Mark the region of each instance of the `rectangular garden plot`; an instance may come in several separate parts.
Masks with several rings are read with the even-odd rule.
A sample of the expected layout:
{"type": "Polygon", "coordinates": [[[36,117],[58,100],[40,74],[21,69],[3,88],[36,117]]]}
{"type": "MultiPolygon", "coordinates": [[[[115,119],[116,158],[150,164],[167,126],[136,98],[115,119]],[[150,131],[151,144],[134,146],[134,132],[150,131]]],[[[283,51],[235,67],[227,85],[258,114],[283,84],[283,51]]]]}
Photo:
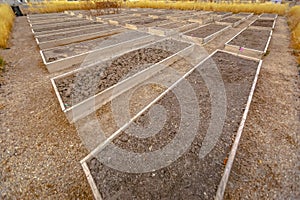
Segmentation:
{"type": "Polygon", "coordinates": [[[120,17],[109,19],[111,20],[108,20],[109,23],[115,25],[125,25],[126,23],[126,21],[136,20],[138,18],[135,16],[124,16],[126,17],[122,17],[118,18],[120,17]]]}
{"type": "Polygon", "coordinates": [[[112,56],[118,54],[123,53],[129,49],[138,47],[154,41],[158,39],[158,37],[151,36],[147,34],[141,32],[131,31],[126,31],[118,34],[87,41],[75,43],[43,50],[40,51],[43,61],[47,68],[50,73],[61,70],[66,69],[73,66],[80,65],[84,60],[87,65],[87,59],[90,63],[94,60],[98,61],[112,56]]]}
{"type": "Polygon", "coordinates": [[[74,17],[64,17],[62,18],[54,19],[44,20],[40,20],[36,22],[32,22],[30,23],[31,27],[40,26],[50,25],[52,24],[61,23],[74,22],[81,21],[85,20],[80,18],[74,17]]]}
{"type": "Polygon", "coordinates": [[[236,17],[240,17],[248,19],[253,16],[253,13],[241,12],[240,13],[233,15],[236,17]]]}
{"type": "Polygon", "coordinates": [[[253,95],[262,62],[258,60],[234,55],[223,51],[217,51],[197,66],[169,88],[131,119],[131,121],[117,131],[88,155],[81,163],[92,189],[95,199],[108,199],[120,197],[124,199],[160,199],[222,199],[224,191],[253,95]],[[156,114],[154,107],[164,107],[164,120],[156,114]],[[212,91],[213,85],[220,85],[216,91],[212,91]],[[222,114],[223,106],[226,111],[222,114]]]}
{"type": "Polygon", "coordinates": [[[190,40],[201,45],[202,44],[204,44],[208,42],[214,38],[221,33],[229,28],[230,27],[225,25],[211,24],[207,24],[209,25],[205,25],[187,32],[183,33],[182,37],[186,39],[190,40]]]}
{"type": "Polygon", "coordinates": [[[88,20],[84,20],[84,21],[77,22],[61,23],[48,25],[46,26],[32,27],[33,34],[41,32],[57,30],[61,29],[72,28],[78,28],[87,25],[95,24],[94,25],[98,24],[101,25],[101,23],[97,22],[93,22],[88,20]]]}
{"type": "Polygon", "coordinates": [[[214,19],[213,15],[196,15],[193,17],[188,19],[189,22],[193,22],[197,23],[201,25],[213,22],[214,20],[214,19]]]}
{"type": "Polygon", "coordinates": [[[259,18],[257,19],[250,24],[251,28],[255,28],[262,29],[262,28],[269,29],[274,29],[275,27],[276,20],[272,19],[267,19],[259,18]]]}
{"type": "Polygon", "coordinates": [[[199,24],[198,23],[186,22],[173,22],[169,23],[161,25],[154,27],[150,27],[148,31],[149,31],[149,33],[161,36],[167,36],[178,33],[193,29],[199,26],[199,24]]]}
{"type": "Polygon", "coordinates": [[[213,12],[210,14],[214,16],[213,17],[214,21],[218,21],[222,19],[231,15],[232,15],[232,12],[213,12]]]}
{"type": "Polygon", "coordinates": [[[147,26],[148,27],[154,26],[158,24],[162,24],[166,22],[167,20],[163,18],[154,18],[146,17],[138,20],[126,21],[125,26],[127,28],[135,30],[139,29],[142,30],[147,30],[147,26]]]}
{"type": "Polygon", "coordinates": [[[65,33],[77,32],[78,30],[82,30],[86,31],[88,30],[92,30],[99,27],[103,26],[105,24],[89,24],[91,25],[86,25],[75,27],[61,29],[48,31],[36,32],[34,35],[35,38],[44,36],[53,35],[58,35],[63,33],[67,34],[65,33]]]}
{"type": "Polygon", "coordinates": [[[236,27],[237,26],[246,20],[246,18],[230,17],[226,17],[228,18],[225,18],[215,22],[216,24],[229,25],[233,27],[236,27]]]}
{"type": "Polygon", "coordinates": [[[145,80],[151,77],[171,63],[177,54],[192,51],[194,46],[195,45],[171,39],[165,39],[160,41],[153,43],[114,57],[94,65],[82,68],[56,77],[51,80],[62,109],[70,122],[73,122],[92,113],[100,107],[117,96],[139,84],[145,80]]]}
{"type": "Polygon", "coordinates": [[[250,28],[246,28],[241,31],[235,36],[232,39],[225,43],[225,49],[232,52],[257,58],[261,58],[267,51],[272,35],[272,30],[259,29],[248,27],[250,28]]]}
{"type": "Polygon", "coordinates": [[[108,20],[113,18],[120,17],[124,17],[129,15],[127,14],[122,13],[118,14],[114,14],[108,15],[98,16],[96,17],[96,21],[101,22],[108,22],[108,20]]]}
{"type": "Polygon", "coordinates": [[[32,22],[35,21],[44,20],[51,19],[55,19],[63,17],[68,17],[68,15],[64,13],[51,13],[47,14],[37,14],[29,15],[28,14],[27,19],[32,22]]]}
{"type": "Polygon", "coordinates": [[[271,19],[276,20],[278,16],[278,14],[264,13],[260,15],[259,18],[264,19],[271,19]]]}
{"type": "Polygon", "coordinates": [[[74,42],[78,42],[90,39],[94,39],[111,35],[117,34],[124,31],[126,29],[110,25],[101,25],[103,26],[94,27],[91,29],[83,29],[76,31],[69,32],[65,33],[63,32],[59,34],[37,36],[36,39],[37,43],[41,49],[51,48],[52,47],[64,45],[69,44],[74,42]]]}

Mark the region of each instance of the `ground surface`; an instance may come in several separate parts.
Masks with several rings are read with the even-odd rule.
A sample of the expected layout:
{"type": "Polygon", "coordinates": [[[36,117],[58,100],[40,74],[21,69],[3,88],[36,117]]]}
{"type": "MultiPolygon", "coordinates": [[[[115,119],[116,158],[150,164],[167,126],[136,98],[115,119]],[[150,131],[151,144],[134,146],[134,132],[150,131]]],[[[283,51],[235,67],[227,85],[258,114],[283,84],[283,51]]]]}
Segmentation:
{"type": "MultiPolygon", "coordinates": [[[[39,52],[25,17],[17,18],[11,42],[11,49],[5,50],[0,50],[0,54],[9,64],[2,78],[0,107],[0,150],[0,199],[32,199],[36,198],[47,199],[92,199],[92,194],[79,163],[82,158],[88,153],[82,145],[74,127],[69,125],[60,109],[49,79],[56,74],[49,75],[42,63],[39,52]]],[[[242,139],[230,178],[226,193],[226,199],[245,199],[249,198],[276,199],[290,198],[295,200],[299,194],[299,165],[297,170],[297,166],[299,151],[299,138],[296,134],[299,129],[299,79],[296,64],[288,47],[288,28],[284,18],[279,18],[271,44],[270,54],[265,58],[264,62],[242,139]]],[[[217,48],[223,48],[224,43],[254,19],[249,20],[235,28],[229,30],[206,45],[206,49],[210,53],[217,48]]]]}
{"type": "Polygon", "coordinates": [[[91,192],[79,162],[87,153],[85,149],[82,145],[74,127],[69,125],[60,109],[58,102],[55,98],[49,78],[51,77],[43,65],[39,52],[27,22],[26,17],[21,17],[16,20],[11,42],[11,49],[5,50],[1,50],[1,54],[9,64],[4,75],[5,86],[1,86],[0,150],[1,148],[0,159],[1,164],[0,171],[0,199],[13,199],[13,197],[20,199],[32,199],[36,198],[45,199],[92,199],[91,192]]]}

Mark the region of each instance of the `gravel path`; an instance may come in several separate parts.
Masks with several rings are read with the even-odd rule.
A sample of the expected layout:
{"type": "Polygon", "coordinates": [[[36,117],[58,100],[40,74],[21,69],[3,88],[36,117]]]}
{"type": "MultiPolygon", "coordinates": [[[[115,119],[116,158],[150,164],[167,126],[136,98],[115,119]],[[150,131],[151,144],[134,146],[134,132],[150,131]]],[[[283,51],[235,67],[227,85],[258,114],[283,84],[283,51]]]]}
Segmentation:
{"type": "Polygon", "coordinates": [[[61,110],[57,100],[53,92],[50,80],[50,76],[43,65],[35,42],[25,16],[16,18],[11,48],[7,50],[0,50],[0,54],[9,64],[7,70],[4,74],[5,85],[1,86],[0,133],[0,199],[92,199],[89,187],[79,162],[88,152],[84,149],[74,127],[69,125],[61,110]]]}

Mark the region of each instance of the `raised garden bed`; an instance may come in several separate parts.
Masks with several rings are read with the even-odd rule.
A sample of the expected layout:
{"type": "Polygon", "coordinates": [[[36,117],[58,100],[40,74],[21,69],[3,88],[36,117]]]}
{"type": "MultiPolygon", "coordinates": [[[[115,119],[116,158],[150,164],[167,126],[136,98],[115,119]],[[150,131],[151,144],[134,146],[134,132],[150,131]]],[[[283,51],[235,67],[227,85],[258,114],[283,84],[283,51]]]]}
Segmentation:
{"type": "Polygon", "coordinates": [[[264,13],[260,15],[259,18],[266,19],[273,19],[273,20],[277,19],[278,15],[279,14],[277,14],[264,13]]]}
{"type": "Polygon", "coordinates": [[[74,21],[62,22],[64,21],[54,23],[46,24],[31,25],[31,27],[33,30],[46,27],[54,27],[64,25],[72,25],[70,26],[74,25],[79,24],[79,25],[88,23],[92,22],[89,20],[77,18],[80,20],[78,21],[74,21]]]}
{"type": "Polygon", "coordinates": [[[63,45],[71,44],[71,43],[84,41],[87,40],[105,37],[112,35],[114,35],[125,31],[125,29],[123,28],[118,27],[114,27],[111,29],[106,29],[106,26],[104,27],[99,26],[101,27],[93,28],[91,31],[90,29],[73,32],[64,33],[52,35],[40,36],[36,37],[37,44],[39,45],[40,49],[45,49],[63,45]]]}
{"type": "Polygon", "coordinates": [[[253,95],[260,70],[262,61],[238,56],[222,51],[217,51],[197,66],[165,91],[130,120],[126,125],[122,127],[90,153],[81,163],[92,189],[95,199],[109,199],[114,197],[144,199],[222,199],[237,148],[253,95]],[[166,114],[166,119],[156,134],[149,137],[139,137],[146,128],[159,122],[154,123],[150,118],[148,114],[154,106],[162,106],[166,114]],[[208,79],[213,84],[218,82],[220,78],[220,74],[226,95],[225,99],[212,95],[208,85],[208,79]],[[190,103],[192,94],[184,89],[187,81],[192,88],[198,101],[190,110],[178,100],[178,95],[190,103]],[[219,138],[215,138],[210,131],[210,124],[215,117],[221,121],[224,120],[224,126],[221,125],[219,138]],[[227,102],[225,115],[219,119],[219,110],[211,104],[213,98],[217,98],[218,105],[222,105],[223,101],[227,102]],[[206,157],[199,157],[205,145],[208,136],[214,143],[213,148],[204,155],[206,157]],[[194,117],[193,114],[199,116],[198,120],[188,118],[194,117]],[[194,133],[186,134],[183,130],[194,133]],[[137,130],[134,126],[138,126],[142,128],[137,130]],[[193,127],[193,121],[198,128],[193,127]],[[182,118],[183,114],[186,118],[182,118]]]}
{"type": "Polygon", "coordinates": [[[55,30],[49,31],[38,32],[34,34],[34,37],[38,37],[54,35],[60,35],[62,33],[68,33],[77,32],[79,29],[84,31],[88,30],[92,30],[99,27],[103,26],[103,24],[91,24],[89,25],[85,25],[77,27],[73,27],[69,28],[55,30]]]}
{"type": "Polygon", "coordinates": [[[166,16],[166,18],[171,20],[178,21],[182,21],[187,20],[196,16],[193,14],[186,14],[180,13],[176,13],[174,14],[173,14],[166,16]]]}
{"type": "Polygon", "coordinates": [[[232,15],[232,12],[213,12],[210,14],[214,16],[213,17],[214,21],[218,21],[224,18],[232,15]]]}
{"type": "Polygon", "coordinates": [[[96,17],[96,21],[101,22],[108,22],[108,20],[113,18],[120,17],[125,17],[129,15],[127,14],[122,13],[118,14],[114,14],[108,15],[98,16],[96,17]]]}
{"type": "Polygon", "coordinates": [[[124,92],[156,74],[158,72],[166,67],[173,60],[174,56],[182,52],[191,51],[194,45],[170,39],[166,39],[144,46],[124,54],[116,56],[110,59],[97,64],[93,65],[53,78],[52,82],[62,109],[70,122],[73,122],[88,115],[106,103],[124,92]],[[118,87],[117,91],[114,90],[118,87]]]}
{"type": "Polygon", "coordinates": [[[215,22],[216,24],[229,25],[233,27],[236,27],[237,26],[246,20],[246,18],[230,17],[226,17],[228,18],[225,18],[215,22]]]}
{"type": "Polygon", "coordinates": [[[28,21],[32,22],[37,21],[51,19],[55,19],[63,17],[68,17],[68,15],[64,13],[50,13],[48,14],[39,14],[27,15],[27,17],[28,21]]]}
{"type": "Polygon", "coordinates": [[[166,21],[166,19],[162,18],[153,18],[147,17],[149,18],[143,18],[139,20],[126,21],[125,26],[127,28],[135,30],[140,29],[147,30],[147,27],[156,26],[154,25],[160,24],[164,24],[166,21]]]}
{"type": "Polygon", "coordinates": [[[159,12],[153,13],[148,13],[148,16],[153,18],[157,18],[165,16],[166,18],[166,16],[171,14],[175,12],[171,10],[160,10],[159,12]]]}
{"type": "Polygon", "coordinates": [[[32,27],[37,26],[46,25],[59,23],[74,22],[79,21],[83,21],[83,19],[74,17],[68,17],[64,18],[51,19],[45,20],[40,20],[35,22],[31,22],[30,24],[32,27]]]}
{"type": "Polygon", "coordinates": [[[267,51],[272,35],[272,30],[260,29],[256,29],[249,27],[248,29],[247,27],[241,31],[230,40],[229,41],[225,43],[225,49],[229,51],[257,58],[261,58],[267,51]]]}
{"type": "Polygon", "coordinates": [[[239,17],[248,19],[254,15],[253,13],[241,12],[239,13],[234,15],[235,17],[239,17]]]}
{"type": "Polygon", "coordinates": [[[115,25],[125,25],[126,23],[126,21],[136,20],[138,18],[135,16],[124,16],[126,17],[121,17],[113,18],[108,20],[108,23],[115,25]]]}
{"type": "Polygon", "coordinates": [[[101,23],[97,22],[93,22],[88,20],[84,20],[84,21],[77,22],[73,23],[75,22],[64,23],[54,24],[46,26],[32,27],[32,30],[34,34],[36,33],[48,31],[59,30],[69,28],[77,28],[88,25],[94,25],[98,24],[101,25],[101,23]]]}
{"type": "Polygon", "coordinates": [[[197,23],[201,25],[213,22],[214,21],[214,17],[211,15],[196,15],[192,18],[188,19],[189,22],[193,22],[197,23]]]}
{"type": "Polygon", "coordinates": [[[38,36],[36,37],[37,39],[40,43],[44,42],[48,42],[48,41],[64,39],[70,37],[72,37],[82,35],[95,33],[99,32],[103,32],[103,33],[107,34],[107,31],[112,31],[110,30],[120,28],[112,25],[100,25],[100,26],[89,28],[91,29],[82,29],[75,31],[64,33],[66,32],[62,32],[59,34],[52,34],[44,36],[38,36]]]}
{"type": "Polygon", "coordinates": [[[212,24],[205,25],[187,32],[183,33],[182,36],[184,38],[192,41],[201,45],[202,44],[204,44],[208,42],[229,28],[229,26],[224,25],[220,25],[212,23],[212,24]]]}
{"type": "Polygon", "coordinates": [[[164,15],[166,15],[160,11],[152,11],[150,12],[144,12],[134,13],[132,14],[133,16],[144,17],[159,18],[159,16],[164,15]]]}
{"type": "Polygon", "coordinates": [[[148,31],[149,31],[149,33],[161,36],[167,36],[183,32],[193,29],[199,26],[199,24],[198,23],[186,22],[171,22],[173,23],[169,23],[162,25],[161,25],[154,27],[150,27],[148,31]]]}
{"type": "Polygon", "coordinates": [[[253,28],[257,27],[259,29],[263,28],[270,29],[274,29],[275,27],[276,20],[272,19],[265,19],[259,18],[257,19],[250,24],[251,28],[253,28]]]}
{"type": "Polygon", "coordinates": [[[128,51],[128,48],[135,48],[157,40],[159,38],[152,36],[150,36],[144,33],[133,31],[127,31],[122,33],[111,36],[104,37],[92,40],[88,40],[83,42],[74,43],[49,49],[41,50],[40,53],[42,57],[43,61],[47,68],[50,73],[53,72],[62,70],[76,65],[80,65],[85,59],[93,60],[93,55],[95,58],[95,60],[104,59],[113,55],[124,53],[124,51],[128,51]]]}

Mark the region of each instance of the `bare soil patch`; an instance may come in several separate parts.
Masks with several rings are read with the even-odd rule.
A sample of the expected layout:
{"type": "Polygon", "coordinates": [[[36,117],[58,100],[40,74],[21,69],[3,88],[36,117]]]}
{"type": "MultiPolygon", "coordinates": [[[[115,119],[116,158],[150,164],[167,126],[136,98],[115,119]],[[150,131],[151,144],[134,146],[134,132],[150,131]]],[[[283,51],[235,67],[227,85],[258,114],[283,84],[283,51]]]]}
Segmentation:
{"type": "Polygon", "coordinates": [[[233,17],[230,17],[220,20],[220,22],[233,23],[237,22],[241,20],[240,18],[233,17]]]}
{"type": "Polygon", "coordinates": [[[276,14],[265,13],[260,16],[262,18],[274,18],[278,15],[276,14]]]}
{"type": "Polygon", "coordinates": [[[252,29],[248,28],[235,37],[235,38],[228,43],[230,45],[236,45],[236,46],[248,48],[256,50],[264,51],[265,48],[271,31],[269,30],[262,30],[252,29]]]}
{"type": "Polygon", "coordinates": [[[157,22],[161,22],[165,20],[164,18],[155,18],[157,19],[150,18],[147,18],[139,20],[127,21],[126,24],[141,25],[146,25],[157,22]]]}
{"type": "Polygon", "coordinates": [[[80,54],[84,53],[101,48],[107,47],[108,46],[117,44],[125,41],[130,40],[141,37],[146,34],[139,32],[134,32],[129,31],[129,32],[117,34],[112,36],[102,37],[97,39],[74,43],[49,49],[43,50],[43,53],[45,57],[47,62],[49,62],[62,59],[80,54]]]}
{"type": "Polygon", "coordinates": [[[258,19],[250,26],[259,26],[272,28],[274,23],[274,20],[262,19],[258,19]]]}
{"type": "MultiPolygon", "coordinates": [[[[228,104],[226,121],[221,138],[210,154],[203,159],[198,158],[199,151],[208,127],[211,107],[209,93],[201,74],[197,71],[193,72],[187,79],[192,86],[198,97],[201,110],[199,129],[195,138],[189,150],[180,158],[169,166],[159,170],[150,173],[134,174],[125,173],[111,169],[102,164],[96,159],[92,159],[88,164],[94,179],[104,199],[106,199],[116,196],[122,196],[123,199],[130,199],[135,196],[138,199],[161,199],[165,198],[170,199],[176,198],[183,199],[210,199],[214,197],[218,185],[223,171],[224,165],[223,163],[230,149],[230,145],[239,125],[252,83],[258,62],[241,59],[231,55],[222,53],[217,53],[213,58],[221,73],[224,80],[228,104]]],[[[167,120],[162,130],[154,136],[144,139],[134,137],[131,132],[126,130],[113,140],[114,144],[126,150],[141,153],[145,153],[157,150],[163,147],[178,135],[178,127],[180,127],[180,116],[182,115],[179,102],[173,92],[168,92],[163,98],[156,103],[163,106],[166,110],[167,114],[167,120]]],[[[134,122],[141,127],[149,126],[148,110],[134,122]]],[[[207,61],[200,71],[213,78],[214,76],[210,73],[211,61],[207,61]]]]}
{"type": "Polygon", "coordinates": [[[175,29],[181,27],[185,25],[191,24],[193,22],[172,22],[174,23],[170,23],[165,25],[157,26],[160,28],[171,29],[175,29]]]}
{"type": "Polygon", "coordinates": [[[154,64],[189,46],[189,44],[175,41],[173,40],[167,40],[165,41],[159,42],[144,48],[127,53],[111,61],[108,61],[81,71],[75,74],[55,80],[56,85],[66,107],[69,107],[78,103],[89,97],[101,92],[102,91],[117,83],[121,80],[142,70],[149,67],[154,64]]]}
{"type": "Polygon", "coordinates": [[[38,40],[41,42],[45,42],[53,40],[66,39],[64,38],[79,36],[81,35],[94,33],[102,31],[112,30],[118,28],[118,27],[110,25],[103,25],[105,26],[94,27],[91,29],[80,29],[80,30],[68,33],[64,33],[52,35],[42,36],[38,37],[38,40]]]}
{"type": "Polygon", "coordinates": [[[226,27],[225,25],[209,24],[210,25],[206,25],[206,26],[195,29],[186,33],[183,33],[186,35],[200,38],[204,38],[213,34],[225,28],[226,27]]]}
{"type": "Polygon", "coordinates": [[[60,23],[55,25],[54,23],[54,25],[36,27],[33,28],[34,32],[38,32],[49,31],[61,29],[76,27],[78,27],[79,30],[82,26],[94,24],[94,25],[98,24],[101,25],[101,23],[97,22],[90,21],[88,20],[84,20],[86,21],[81,21],[76,23],[72,22],[68,23],[60,23]]]}

